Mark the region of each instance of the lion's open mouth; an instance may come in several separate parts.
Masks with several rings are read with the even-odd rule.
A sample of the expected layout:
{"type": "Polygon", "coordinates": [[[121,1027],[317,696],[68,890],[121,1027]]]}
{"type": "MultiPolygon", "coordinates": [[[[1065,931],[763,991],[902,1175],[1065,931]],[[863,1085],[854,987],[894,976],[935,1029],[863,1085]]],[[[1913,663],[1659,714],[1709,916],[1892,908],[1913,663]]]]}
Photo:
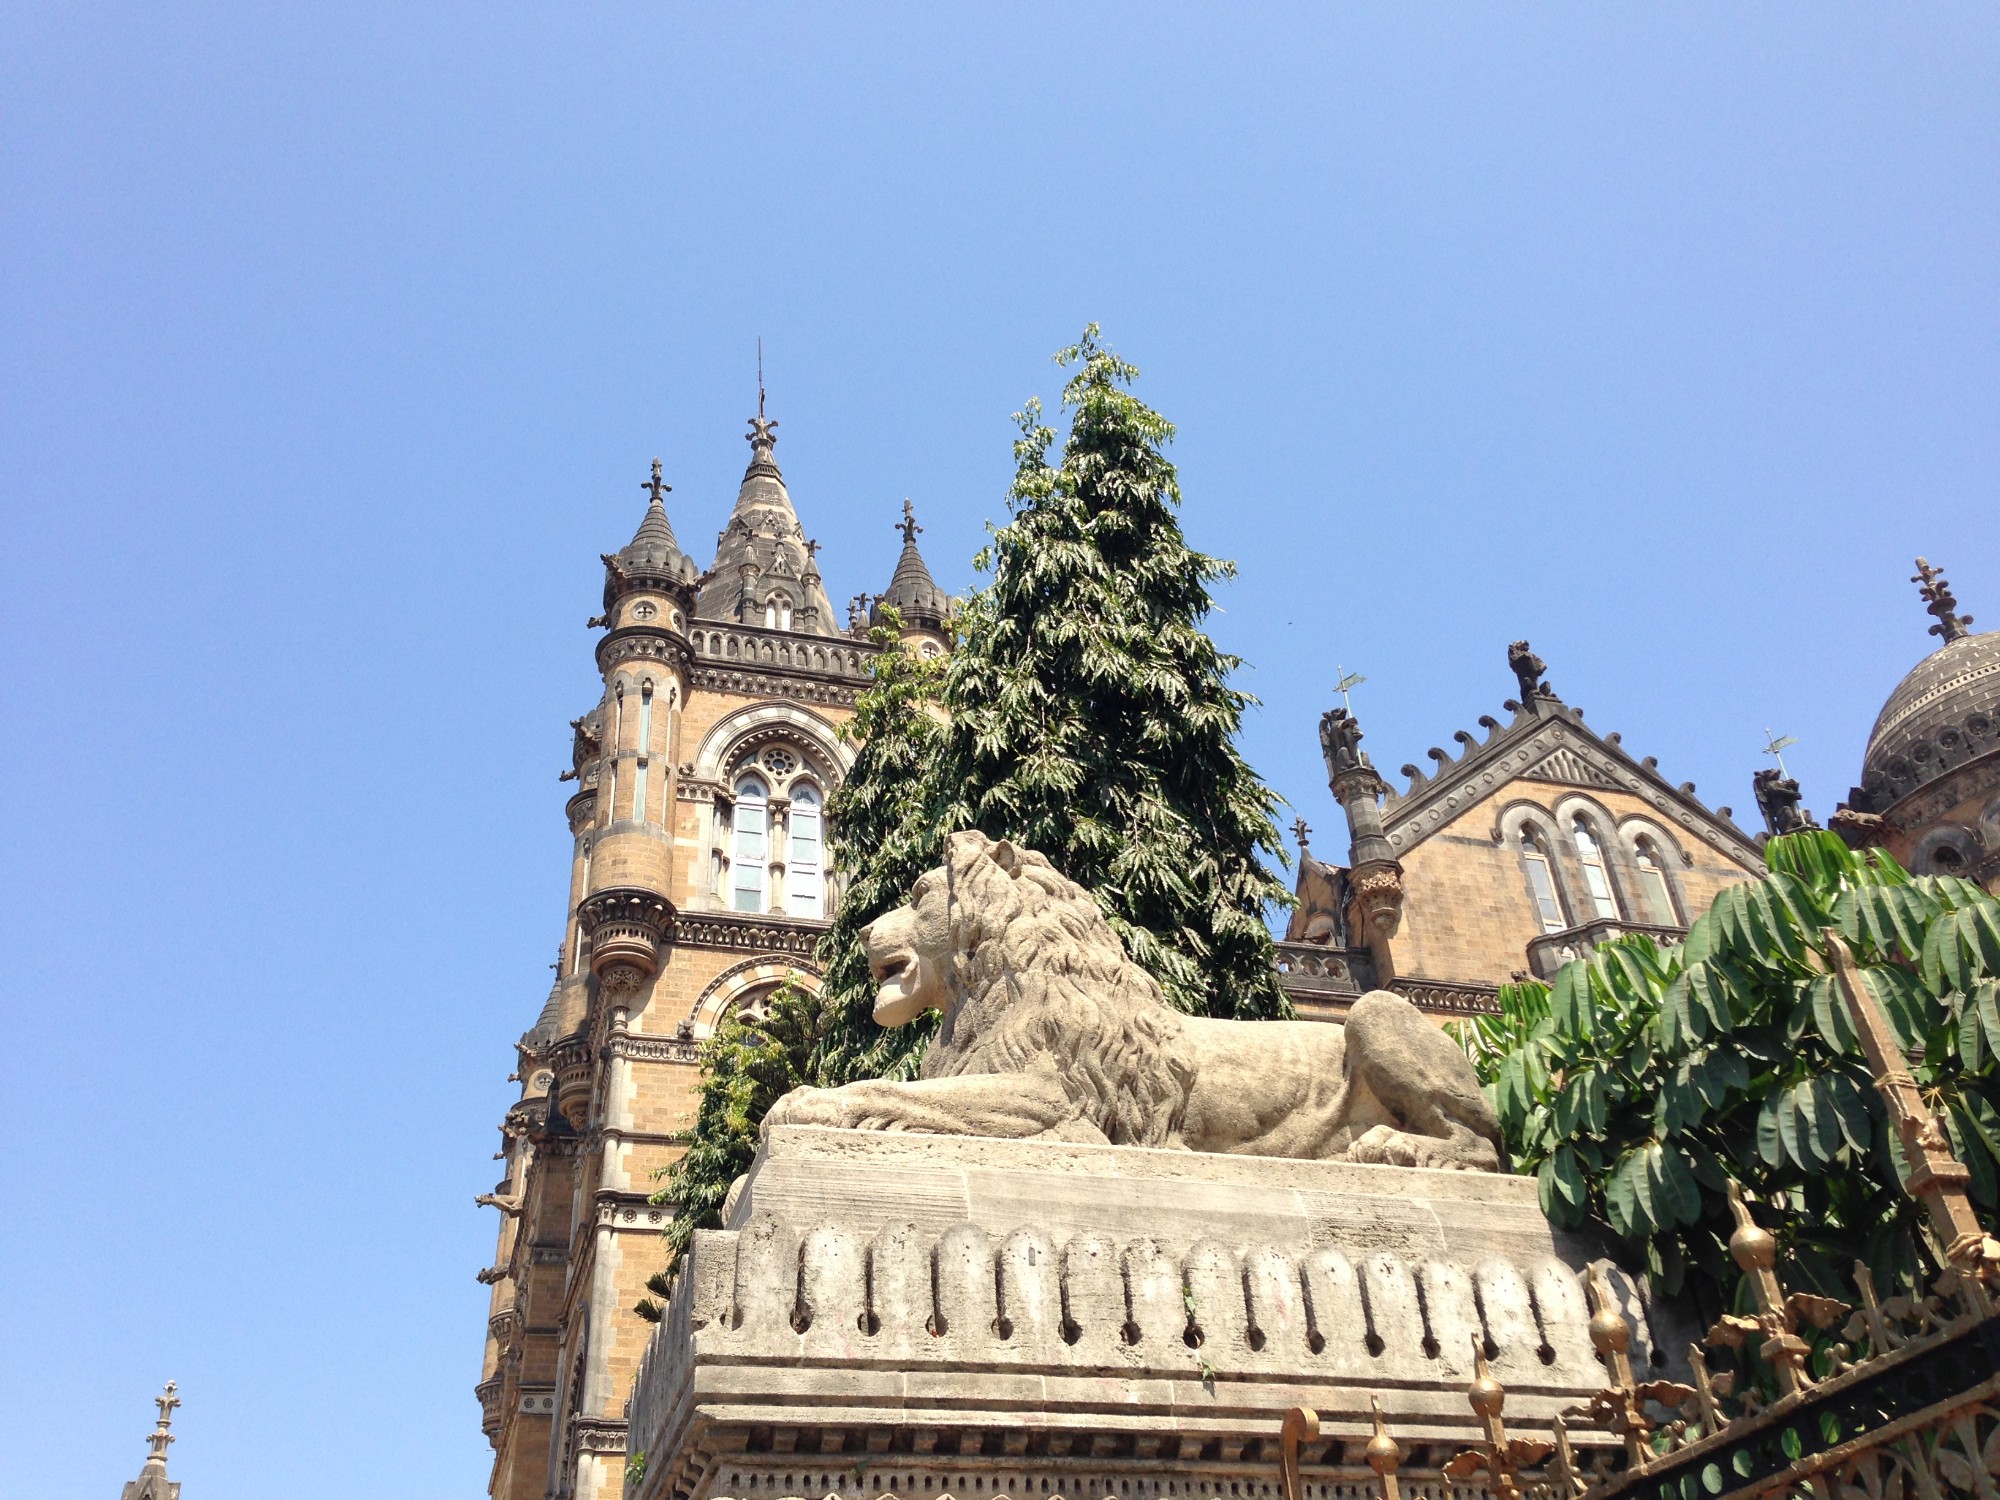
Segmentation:
{"type": "Polygon", "coordinates": [[[874,967],[873,975],[878,985],[885,986],[901,978],[911,967],[912,959],[905,955],[897,955],[886,958],[874,967]]]}

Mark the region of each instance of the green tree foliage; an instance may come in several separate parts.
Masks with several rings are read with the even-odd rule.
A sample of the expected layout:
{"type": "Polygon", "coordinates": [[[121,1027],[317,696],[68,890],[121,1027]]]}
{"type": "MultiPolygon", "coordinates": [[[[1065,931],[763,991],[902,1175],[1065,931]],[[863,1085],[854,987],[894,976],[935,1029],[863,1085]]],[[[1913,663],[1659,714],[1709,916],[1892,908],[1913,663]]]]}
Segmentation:
{"type": "MultiPolygon", "coordinates": [[[[653,1202],[676,1204],[676,1214],[667,1232],[668,1268],[648,1280],[648,1289],[663,1299],[671,1292],[671,1277],[697,1229],[717,1226],[729,1186],[751,1165],[763,1116],[778,1098],[811,1078],[812,1060],[822,1041],[826,1012],[815,995],[786,983],[771,994],[761,1017],[728,1016],[701,1049],[696,1115],[683,1156],[665,1171],[665,1187],[654,1195],[653,1202]]],[[[634,1310],[651,1321],[660,1317],[659,1304],[643,1298],[634,1310]]]]}
{"type": "Polygon", "coordinates": [[[869,634],[879,651],[870,663],[871,685],[858,697],[854,717],[840,729],[844,739],[857,747],[854,765],[828,802],[828,838],[833,867],[845,882],[838,907],[816,951],[825,973],[822,992],[829,1015],[813,1072],[822,1083],[837,1084],[865,1077],[909,1077],[936,1024],[934,1016],[901,1028],[882,1029],[871,1019],[875,992],[860,932],[877,917],[903,903],[917,877],[940,861],[948,783],[941,773],[946,730],[940,704],[944,660],[923,657],[905,648],[894,609],[883,609],[884,623],[869,634]]]}
{"type": "Polygon", "coordinates": [[[1290,897],[1261,857],[1278,849],[1274,796],[1243,760],[1234,742],[1251,697],[1228,686],[1238,660],[1220,652],[1201,626],[1213,606],[1208,585],[1233,575],[1233,565],[1189,549],[1179,526],[1177,470],[1163,452],[1175,429],[1128,390],[1137,370],[1100,344],[1093,324],[1057,363],[1077,368],[1061,399],[1073,416],[1058,464],[1049,462],[1055,435],[1032,400],[1018,418],[1011,518],[981,556],[993,579],[964,616],[965,639],[949,666],[944,696],[951,714],[946,767],[958,782],[948,821],[1037,848],[1068,876],[1093,892],[1133,957],[1156,976],[1171,1002],[1186,1011],[1251,1018],[1285,1013],[1264,913],[1290,897]]]}
{"type": "Polygon", "coordinates": [[[1843,1290],[1854,1261],[1865,1260],[1881,1283],[1910,1286],[1929,1259],[1919,1208],[1901,1189],[1902,1146],[1880,1099],[1825,954],[1829,943],[1843,944],[1906,1051],[1928,1107],[1943,1120],[1955,1152],[1971,1171],[1974,1204],[1990,1226],[2000,1194],[2000,900],[1961,878],[1911,876],[1880,850],[1857,856],[1832,834],[1812,830],[1771,841],[1766,878],[1727,888],[1675,948],[1628,935],[1561,969],[1550,986],[1524,983],[1502,990],[1502,1014],[1457,1027],[1493,1099],[1517,1167],[1538,1177],[1544,1210],[1561,1225],[1601,1220],[1636,1249],[1665,1291],[1688,1285],[1715,1308],[1734,1304],[1739,1277],[1725,1250],[1732,1223],[1725,1196],[1729,1179],[1738,1181],[1798,1273],[1830,1296],[1843,1290]]]}

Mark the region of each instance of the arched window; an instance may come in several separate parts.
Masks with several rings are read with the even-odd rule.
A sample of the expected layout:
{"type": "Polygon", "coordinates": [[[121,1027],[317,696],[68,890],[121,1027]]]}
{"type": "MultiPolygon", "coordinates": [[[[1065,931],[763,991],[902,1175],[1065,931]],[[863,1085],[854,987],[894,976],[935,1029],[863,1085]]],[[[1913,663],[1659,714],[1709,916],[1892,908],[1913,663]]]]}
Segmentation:
{"type": "Polygon", "coordinates": [[[792,626],[792,605],[788,597],[783,594],[773,594],[766,602],[764,625],[768,628],[790,630],[792,626]]]}
{"type": "Polygon", "coordinates": [[[1564,929],[1567,925],[1553,876],[1547,845],[1539,831],[1531,827],[1524,827],[1520,835],[1521,851],[1524,867],[1543,931],[1549,934],[1564,929]]]}
{"type": "Polygon", "coordinates": [[[789,820],[790,829],[786,888],[791,915],[818,917],[823,914],[822,851],[822,818],[819,792],[809,784],[800,781],[792,790],[789,820]]]}
{"type": "Polygon", "coordinates": [[[733,820],[732,889],[732,907],[737,911],[760,912],[766,909],[769,807],[767,785],[756,775],[745,775],[736,782],[733,820]]]}
{"type": "Polygon", "coordinates": [[[1658,850],[1651,839],[1642,836],[1636,841],[1634,857],[1649,920],[1660,926],[1678,926],[1679,920],[1658,850]]]}
{"type": "Polygon", "coordinates": [[[1593,907],[1595,917],[1601,919],[1617,919],[1619,913],[1609,882],[1601,847],[1582,813],[1573,819],[1572,829],[1582,866],[1586,890],[1593,907]]]}

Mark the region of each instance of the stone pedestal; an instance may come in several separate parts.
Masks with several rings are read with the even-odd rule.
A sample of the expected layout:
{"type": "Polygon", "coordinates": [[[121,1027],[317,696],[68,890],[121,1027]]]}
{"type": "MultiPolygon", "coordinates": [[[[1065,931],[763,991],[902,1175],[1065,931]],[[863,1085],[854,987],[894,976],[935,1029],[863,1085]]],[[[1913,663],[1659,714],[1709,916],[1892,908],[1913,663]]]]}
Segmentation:
{"type": "MultiPolygon", "coordinates": [[[[1466,1396],[1477,1338],[1506,1389],[1509,1429],[1535,1433],[1607,1382],[1587,1335],[1588,1308],[1578,1275],[1591,1250],[1550,1229],[1529,1178],[1115,1147],[787,1127],[774,1131],[721,1230],[700,1234],[634,1388],[628,1451],[647,1455],[636,1495],[652,1500],[769,1496],[1260,1496],[1278,1493],[1277,1427],[1290,1406],[1316,1408],[1324,1437],[1305,1454],[1308,1500],[1376,1493],[1362,1458],[1373,1395],[1405,1450],[1404,1492],[1444,1495],[1437,1467],[1479,1436],[1466,1396]]],[[[1653,1329],[1634,1283],[1613,1270],[1641,1371],[1662,1368],[1655,1343],[1678,1348],[1683,1336],[1653,1329]]],[[[1586,1430],[1572,1434],[1581,1449],[1609,1440],[1586,1430]]]]}

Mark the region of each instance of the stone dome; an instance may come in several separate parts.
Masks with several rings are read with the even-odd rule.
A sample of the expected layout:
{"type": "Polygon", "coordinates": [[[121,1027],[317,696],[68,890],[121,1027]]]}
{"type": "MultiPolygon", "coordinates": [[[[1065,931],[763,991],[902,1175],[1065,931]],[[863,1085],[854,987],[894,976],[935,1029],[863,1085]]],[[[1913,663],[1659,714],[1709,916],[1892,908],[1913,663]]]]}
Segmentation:
{"type": "Polygon", "coordinates": [[[2000,747],[2000,632],[1958,635],[1916,665],[1890,694],[1872,730],[1864,756],[1861,810],[1879,812],[1958,766],[2000,747]]]}

